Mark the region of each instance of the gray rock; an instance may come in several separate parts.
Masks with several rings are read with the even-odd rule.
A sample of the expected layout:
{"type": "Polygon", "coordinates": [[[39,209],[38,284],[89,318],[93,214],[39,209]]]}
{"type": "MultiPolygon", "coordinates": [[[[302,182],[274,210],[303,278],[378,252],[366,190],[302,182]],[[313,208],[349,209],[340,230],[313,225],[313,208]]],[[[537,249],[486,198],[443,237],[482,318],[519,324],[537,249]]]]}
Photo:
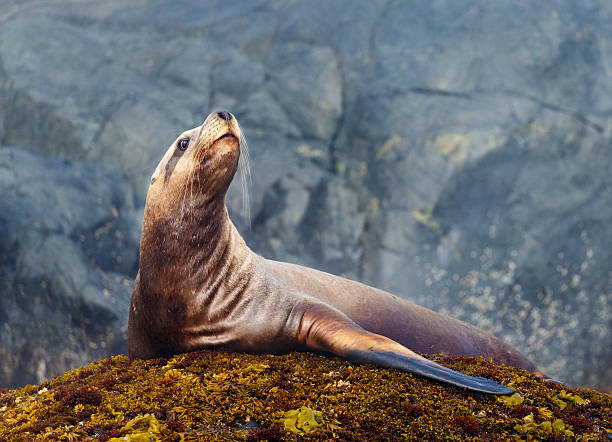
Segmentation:
{"type": "Polygon", "coordinates": [[[39,382],[68,369],[125,350],[126,323],[133,275],[137,267],[140,211],[134,208],[134,198],[130,186],[120,173],[107,166],[70,162],[63,160],[42,158],[17,149],[1,148],[0,153],[0,276],[0,316],[2,320],[0,331],[0,374],[3,386],[39,382]]]}
{"type": "Polygon", "coordinates": [[[328,47],[318,47],[299,42],[276,46],[270,55],[267,64],[267,70],[271,78],[267,83],[270,93],[282,107],[284,112],[301,131],[302,138],[314,138],[329,142],[334,134],[342,111],[342,83],[339,70],[339,64],[333,51],[328,47]],[[295,106],[296,100],[300,101],[300,106],[295,106]],[[293,59],[291,63],[286,62],[293,59]]]}
{"type": "MultiPolygon", "coordinates": [[[[240,182],[233,184],[227,198],[232,217],[251,246],[268,257],[305,264],[358,279],[468,321],[497,334],[532,358],[547,374],[575,385],[588,384],[612,390],[612,275],[610,267],[612,249],[610,159],[612,92],[612,6],[602,0],[578,4],[570,0],[554,0],[545,7],[524,1],[435,1],[415,3],[352,0],[297,2],[258,1],[210,2],[201,5],[162,1],[126,5],[116,0],[87,6],[75,1],[0,2],[0,143],[50,157],[110,164],[126,175],[108,188],[73,176],[65,185],[36,174],[18,187],[33,198],[26,206],[13,198],[3,222],[2,263],[26,263],[32,275],[60,274],[48,286],[57,296],[103,308],[94,294],[105,285],[91,273],[133,278],[139,218],[150,175],[167,147],[182,130],[198,125],[209,111],[223,108],[235,112],[248,138],[252,162],[252,217],[242,211],[240,182]],[[133,195],[134,202],[108,200],[94,207],[86,199],[99,190],[105,195],[133,195]],[[40,228],[20,228],[6,220],[27,220],[36,214],[40,228]],[[119,215],[107,226],[108,209],[114,204],[119,215]],[[22,250],[42,250],[48,261],[22,250]]],[[[16,311],[8,299],[38,299],[39,312],[53,304],[41,297],[37,282],[7,289],[5,312],[16,311]]],[[[55,353],[64,360],[92,356],[85,352],[86,331],[73,325],[75,349],[55,353]]],[[[0,181],[13,190],[15,180],[3,169],[0,181]]],[[[2,264],[14,280],[17,264],[2,264]]],[[[55,363],[49,360],[40,372],[51,373],[55,363]]],[[[22,342],[24,337],[13,331],[10,342],[22,342]]],[[[13,366],[26,359],[13,353],[13,366]]]]}

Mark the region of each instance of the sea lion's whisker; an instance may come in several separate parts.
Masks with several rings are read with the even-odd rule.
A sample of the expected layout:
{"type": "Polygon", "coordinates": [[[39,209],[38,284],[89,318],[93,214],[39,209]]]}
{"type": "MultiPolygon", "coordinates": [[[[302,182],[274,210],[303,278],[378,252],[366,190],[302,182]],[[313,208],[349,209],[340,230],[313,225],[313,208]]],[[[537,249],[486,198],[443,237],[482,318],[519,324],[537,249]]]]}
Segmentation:
{"type": "MultiPolygon", "coordinates": [[[[193,189],[194,179],[196,175],[195,172],[196,168],[191,168],[189,176],[190,190],[190,201],[193,206],[193,189]]],[[[190,210],[191,218],[192,222],[193,221],[194,213],[193,215],[193,210],[190,210]]]]}
{"type": "Polygon", "coordinates": [[[250,195],[249,191],[252,184],[250,166],[250,159],[246,137],[239,125],[238,125],[240,144],[240,150],[239,165],[241,177],[242,198],[243,196],[242,207],[243,216],[246,216],[248,220],[249,228],[250,230],[251,226],[250,203],[250,195]]]}

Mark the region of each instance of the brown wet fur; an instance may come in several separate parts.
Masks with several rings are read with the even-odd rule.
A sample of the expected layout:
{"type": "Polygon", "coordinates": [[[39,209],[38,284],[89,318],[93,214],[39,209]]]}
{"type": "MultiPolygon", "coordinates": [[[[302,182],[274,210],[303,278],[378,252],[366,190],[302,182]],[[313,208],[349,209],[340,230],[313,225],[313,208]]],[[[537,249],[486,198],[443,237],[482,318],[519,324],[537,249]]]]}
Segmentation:
{"type": "Polygon", "coordinates": [[[305,267],[265,259],[250,250],[230,220],[225,205],[225,194],[238,167],[240,130],[234,116],[228,122],[213,112],[201,126],[184,133],[170,147],[154,173],[147,197],[140,248],[140,267],[133,291],[128,330],[129,355],[133,357],[151,358],[199,349],[220,347],[245,352],[280,353],[305,349],[326,351],[345,357],[355,351],[367,350],[398,354],[417,360],[425,360],[414,352],[477,356],[536,372],[536,366],[515,350],[490,334],[468,324],[424,308],[385,292],[353,281],[305,267]],[[179,140],[190,137],[189,146],[184,152],[177,152],[179,140]],[[226,133],[234,136],[221,138],[226,133]]]}

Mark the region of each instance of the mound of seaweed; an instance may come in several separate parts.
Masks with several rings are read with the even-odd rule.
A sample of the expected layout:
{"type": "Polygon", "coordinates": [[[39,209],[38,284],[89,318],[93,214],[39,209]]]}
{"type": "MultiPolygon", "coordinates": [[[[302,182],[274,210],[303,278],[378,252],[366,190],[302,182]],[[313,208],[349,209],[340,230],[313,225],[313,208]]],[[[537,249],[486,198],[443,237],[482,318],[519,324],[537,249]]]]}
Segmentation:
{"type": "Polygon", "coordinates": [[[66,373],[37,386],[31,385],[0,394],[0,440],[22,441],[41,440],[96,440],[100,441],[285,440],[312,439],[372,440],[417,439],[440,440],[607,440],[612,427],[612,396],[587,389],[577,389],[538,380],[528,371],[496,365],[483,359],[433,356],[442,365],[473,375],[491,378],[517,389],[517,394],[499,397],[471,392],[397,371],[368,366],[355,366],[343,360],[307,353],[294,353],[282,356],[241,354],[210,351],[199,351],[164,359],[141,360],[115,356],[66,373]]]}

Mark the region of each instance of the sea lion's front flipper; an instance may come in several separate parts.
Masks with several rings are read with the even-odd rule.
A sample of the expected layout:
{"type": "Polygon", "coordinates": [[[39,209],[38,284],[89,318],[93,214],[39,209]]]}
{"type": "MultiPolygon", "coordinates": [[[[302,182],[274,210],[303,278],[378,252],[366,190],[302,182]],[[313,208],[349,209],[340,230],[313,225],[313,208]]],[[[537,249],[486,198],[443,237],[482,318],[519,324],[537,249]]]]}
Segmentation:
{"type": "Polygon", "coordinates": [[[357,363],[369,363],[410,372],[429,378],[476,391],[495,394],[511,394],[514,390],[489,379],[470,376],[447,368],[425,358],[396,342],[384,336],[372,333],[360,327],[343,313],[326,305],[317,304],[305,306],[301,313],[296,337],[309,349],[317,351],[327,351],[357,363]]]}

